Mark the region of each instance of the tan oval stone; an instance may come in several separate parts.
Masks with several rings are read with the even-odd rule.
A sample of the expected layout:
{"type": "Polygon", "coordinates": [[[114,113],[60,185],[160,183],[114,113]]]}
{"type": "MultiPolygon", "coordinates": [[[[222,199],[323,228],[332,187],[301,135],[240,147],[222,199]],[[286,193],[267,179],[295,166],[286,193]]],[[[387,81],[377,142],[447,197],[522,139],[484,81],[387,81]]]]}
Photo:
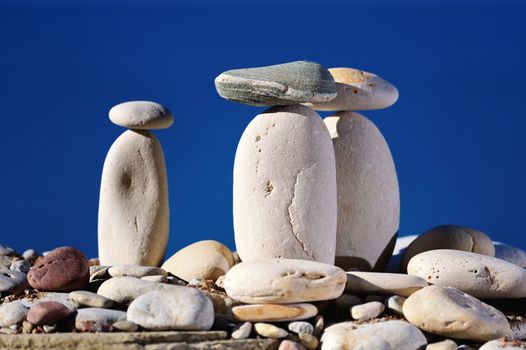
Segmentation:
{"type": "Polygon", "coordinates": [[[454,287],[478,298],[526,298],[526,270],[518,266],[503,260],[483,255],[456,250],[441,249],[424,252],[413,257],[408,264],[408,273],[425,279],[430,283],[437,285],[454,287]]]}
{"type": "Polygon", "coordinates": [[[258,304],[237,306],[232,309],[232,312],[235,318],[240,321],[261,322],[276,322],[301,320],[316,316],[318,311],[315,305],[304,303],[300,303],[298,304],[289,304],[285,305],[275,304],[258,304]]]}
{"type": "Polygon", "coordinates": [[[431,333],[449,337],[479,341],[485,341],[505,336],[511,336],[512,332],[505,316],[498,310],[455,288],[436,286],[428,286],[414,293],[408,297],[403,306],[403,313],[407,320],[419,328],[431,333]]]}
{"type": "Polygon", "coordinates": [[[170,127],[173,123],[173,115],[167,108],[157,103],[148,101],[131,101],[122,103],[112,107],[109,113],[109,118],[114,124],[131,129],[162,129],[170,127]]]}
{"type": "Polygon", "coordinates": [[[471,252],[489,256],[495,256],[495,249],[492,240],[485,234],[472,228],[460,226],[448,225],[441,225],[427,231],[413,240],[406,249],[402,257],[401,265],[402,271],[406,271],[407,265],[413,256],[426,251],[440,249],[450,249],[471,252]]]}
{"type": "Polygon", "coordinates": [[[345,287],[346,279],[345,272],[340,268],[330,265],[312,261],[289,259],[262,259],[258,260],[243,261],[230,269],[225,278],[224,284],[227,294],[234,299],[250,304],[271,303],[281,304],[306,302],[335,299],[341,295],[345,287]]]}
{"type": "Polygon", "coordinates": [[[154,135],[147,131],[139,131],[127,130],[114,143],[110,149],[105,161],[102,176],[99,209],[98,238],[100,265],[136,265],[159,266],[164,255],[168,238],[169,220],[168,188],[164,156],[160,143],[154,135]]]}
{"type": "Polygon", "coordinates": [[[397,88],[385,80],[375,74],[352,68],[330,68],[329,71],[335,80],[337,89],[337,94],[336,98],[326,102],[306,104],[316,110],[325,111],[333,111],[370,110],[387,108],[392,105],[398,100],[399,94],[397,88]]]}
{"type": "Polygon", "coordinates": [[[194,279],[212,280],[215,281],[220,276],[225,274],[234,263],[234,258],[231,251],[226,246],[219,242],[210,240],[207,240],[194,243],[180,250],[161,265],[163,269],[187,281],[194,279]]]}
{"type": "Polygon", "coordinates": [[[336,247],[336,265],[348,270],[354,266],[363,271],[373,270],[382,271],[391,256],[399,227],[400,209],[400,200],[398,182],[394,162],[387,144],[380,131],[371,121],[357,113],[351,112],[340,112],[324,119],[333,140],[337,169],[338,207],[337,242],[336,247]]]}
{"type": "Polygon", "coordinates": [[[246,128],[240,140],[235,157],[233,207],[236,248],[242,261],[264,258],[288,258],[310,260],[333,264],[335,248],[337,212],[336,201],[336,173],[333,148],[329,134],[318,114],[310,108],[300,105],[272,108],[255,117],[246,128]]]}
{"type": "Polygon", "coordinates": [[[347,272],[347,277],[346,292],[362,294],[393,294],[407,297],[416,291],[428,285],[428,283],[422,278],[405,274],[370,272],[347,272]]]}

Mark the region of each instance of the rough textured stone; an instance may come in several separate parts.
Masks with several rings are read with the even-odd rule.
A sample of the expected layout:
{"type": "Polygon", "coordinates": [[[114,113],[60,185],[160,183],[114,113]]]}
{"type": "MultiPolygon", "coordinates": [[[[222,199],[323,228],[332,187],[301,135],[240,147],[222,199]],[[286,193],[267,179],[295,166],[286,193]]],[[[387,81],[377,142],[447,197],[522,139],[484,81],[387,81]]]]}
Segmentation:
{"type": "Polygon", "coordinates": [[[302,320],[316,316],[318,312],[316,306],[306,303],[301,303],[299,304],[289,304],[285,305],[275,304],[263,304],[245,305],[237,306],[232,309],[232,313],[236,319],[241,321],[262,322],[276,322],[285,321],[302,320]]]}
{"type": "Polygon", "coordinates": [[[327,328],[321,339],[322,343],[321,350],[348,350],[361,349],[390,350],[418,350],[422,348],[427,344],[427,340],[420,330],[407,322],[396,320],[388,321],[370,324],[357,325],[352,322],[339,323],[327,328]]]}
{"type": "Polygon", "coordinates": [[[113,323],[120,321],[126,321],[126,312],[124,311],[99,308],[86,308],[78,310],[75,320],[75,328],[80,331],[99,332],[105,332],[113,330],[113,323]]]}
{"type": "Polygon", "coordinates": [[[283,329],[268,323],[257,323],[253,325],[255,329],[258,334],[264,337],[276,339],[285,338],[288,334],[288,332],[283,329]]]}
{"type": "Polygon", "coordinates": [[[6,303],[0,304],[0,327],[4,327],[9,326],[20,323],[25,319],[29,309],[20,301],[13,301],[6,303]]]}
{"type": "Polygon", "coordinates": [[[229,248],[219,242],[211,240],[206,240],[194,243],[180,250],[167,260],[162,266],[163,269],[187,281],[198,278],[204,280],[211,280],[216,281],[218,277],[225,274],[234,263],[234,258],[229,248]]]}
{"type": "Polygon", "coordinates": [[[377,317],[385,310],[385,306],[380,302],[376,301],[372,301],[364,304],[352,306],[350,310],[351,312],[351,316],[356,320],[367,320],[372,319],[377,317]]]}
{"type": "Polygon", "coordinates": [[[27,278],[25,273],[17,271],[11,270],[6,270],[0,269],[0,295],[17,294],[21,293],[25,289],[28,287],[28,283],[27,278]]]}
{"type": "Polygon", "coordinates": [[[72,312],[66,306],[58,302],[52,301],[46,301],[37,303],[31,307],[27,315],[27,320],[31,323],[35,325],[47,325],[54,324],[68,316],[72,312]]]}
{"type": "Polygon", "coordinates": [[[497,242],[494,242],[495,252],[495,257],[509,262],[521,267],[526,268],[526,253],[524,250],[501,243],[497,242]]]}
{"type": "Polygon", "coordinates": [[[335,98],[337,93],[336,85],[330,72],[318,63],[305,61],[297,61],[288,63],[262,67],[230,70],[222,73],[215,79],[215,86],[220,96],[232,101],[250,105],[264,106],[293,105],[304,102],[324,102],[335,98]]]}
{"type": "MultiPolygon", "coordinates": [[[[223,345],[233,344],[230,342],[220,342],[221,339],[225,339],[227,336],[226,332],[220,331],[198,332],[186,331],[184,332],[136,332],[128,333],[124,332],[112,333],[72,333],[12,335],[8,336],[0,335],[0,349],[4,349],[63,350],[67,349],[88,350],[170,350],[176,349],[181,350],[196,349],[203,350],[212,347],[217,350],[229,347],[219,347],[223,345]],[[201,345],[195,344],[202,341],[201,345]]],[[[235,349],[259,349],[258,347],[237,347],[235,349]]],[[[259,345],[275,343],[266,341],[258,344],[259,345]]],[[[239,344],[246,344],[246,342],[242,342],[239,344]]],[[[261,349],[265,349],[262,345],[261,349]]]]}
{"type": "Polygon", "coordinates": [[[406,300],[403,306],[403,313],[407,320],[419,328],[431,333],[454,338],[478,341],[485,341],[504,336],[511,336],[512,332],[505,316],[498,310],[455,288],[436,286],[428,286],[414,293],[406,300]]]}
{"type": "Polygon", "coordinates": [[[108,274],[112,277],[121,277],[125,276],[141,278],[141,277],[150,276],[156,275],[167,276],[167,272],[161,268],[150,266],[125,265],[124,265],[118,265],[112,266],[108,269],[108,274]]]}
{"type": "Polygon", "coordinates": [[[167,179],[164,156],[160,143],[154,135],[147,131],[128,130],[119,137],[111,147],[106,157],[102,174],[99,208],[98,237],[99,256],[101,265],[136,265],[159,266],[165,253],[169,230],[169,212],[167,179]]]}
{"type": "Polygon", "coordinates": [[[208,330],[212,327],[214,320],[214,311],[212,303],[202,292],[196,289],[185,287],[173,286],[169,290],[162,292],[151,292],[140,296],[131,303],[127,311],[127,320],[135,323],[149,330],[208,330]]]}
{"type": "Polygon", "coordinates": [[[362,294],[393,294],[403,296],[408,296],[414,292],[428,285],[428,283],[422,278],[404,274],[372,272],[347,272],[347,277],[346,292],[362,294]]]}
{"type": "Polygon", "coordinates": [[[143,294],[154,291],[166,291],[177,286],[152,282],[132,277],[114,277],[102,283],[97,292],[97,294],[105,297],[119,303],[127,304],[143,294]]]}
{"type": "Polygon", "coordinates": [[[333,141],[336,162],[338,197],[338,214],[336,256],[336,265],[348,270],[356,266],[362,271],[374,270],[379,272],[385,267],[392,253],[399,227],[400,211],[400,197],[395,165],[387,143],[379,130],[371,121],[357,113],[351,112],[340,112],[324,119],[333,141]]]}
{"type": "Polygon", "coordinates": [[[426,350],[456,350],[457,348],[457,344],[453,341],[449,339],[446,339],[446,340],[430,344],[427,345],[426,350]]]}
{"type": "Polygon", "coordinates": [[[491,239],[486,234],[471,228],[461,226],[447,225],[441,225],[427,231],[415,239],[411,243],[406,249],[402,257],[401,266],[402,270],[406,271],[407,265],[413,256],[429,250],[446,249],[458,250],[476,253],[489,256],[495,256],[495,249],[491,239]]]}
{"type": "Polygon", "coordinates": [[[162,129],[170,127],[173,123],[173,115],[167,108],[155,102],[145,101],[131,101],[127,102],[121,103],[111,108],[109,112],[109,118],[114,124],[131,129],[162,129]]]}
{"type": "Polygon", "coordinates": [[[76,249],[71,247],[61,247],[55,249],[44,257],[38,260],[30,270],[27,276],[29,283],[33,288],[45,291],[68,291],[78,289],[82,289],[88,285],[89,281],[89,263],[83,253],[76,249]]]}
{"type": "Polygon", "coordinates": [[[234,180],[233,207],[235,238],[237,251],[243,262],[260,258],[286,258],[312,260],[333,264],[335,249],[337,213],[336,192],[336,173],[334,153],[329,133],[317,113],[308,107],[298,105],[294,106],[272,108],[255,117],[244,131],[237,149],[234,166],[234,180]]]}
{"type": "Polygon", "coordinates": [[[334,299],[340,296],[345,288],[346,278],[345,272],[340,268],[326,264],[315,262],[290,259],[263,259],[259,260],[244,261],[230,269],[225,278],[225,289],[228,295],[234,299],[250,304],[267,303],[275,303],[280,304],[300,302],[305,302],[334,299]]]}
{"type": "Polygon", "coordinates": [[[74,291],[69,294],[69,298],[74,301],[81,305],[90,307],[101,308],[110,308],[114,305],[114,301],[105,297],[89,291],[85,291],[79,290],[81,291],[74,291]]]}
{"type": "Polygon", "coordinates": [[[307,104],[312,108],[323,111],[342,111],[384,109],[394,104],[398,99],[399,93],[396,87],[374,74],[356,69],[350,68],[330,68],[329,71],[335,80],[337,88],[337,97],[327,102],[307,104]]]}
{"type": "Polygon", "coordinates": [[[444,249],[424,252],[413,257],[408,264],[408,273],[425,279],[432,284],[453,287],[457,288],[477,298],[526,298],[526,270],[518,266],[503,260],[483,255],[456,250],[448,250],[444,249]]]}

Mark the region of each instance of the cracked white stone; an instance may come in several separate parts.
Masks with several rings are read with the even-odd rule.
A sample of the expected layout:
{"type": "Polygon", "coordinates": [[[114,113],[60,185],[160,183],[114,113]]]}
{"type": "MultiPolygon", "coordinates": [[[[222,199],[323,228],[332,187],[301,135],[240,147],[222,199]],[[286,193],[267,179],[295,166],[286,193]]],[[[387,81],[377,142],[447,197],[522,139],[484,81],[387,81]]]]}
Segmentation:
{"type": "Polygon", "coordinates": [[[356,267],[363,271],[383,269],[391,256],[399,227],[400,211],[400,199],[398,181],[394,162],[387,143],[378,128],[369,120],[360,114],[352,112],[340,112],[323,119],[331,135],[334,147],[337,174],[338,206],[337,240],[336,249],[336,264],[346,270],[356,267]]]}
{"type": "Polygon", "coordinates": [[[329,133],[316,111],[304,106],[296,105],[283,107],[274,107],[255,117],[244,131],[237,149],[234,167],[234,226],[237,251],[242,261],[261,258],[289,258],[320,261],[326,263],[334,263],[336,235],[336,172],[333,147],[329,133]]]}
{"type": "Polygon", "coordinates": [[[100,264],[105,265],[136,265],[159,266],[164,255],[168,239],[169,220],[168,188],[164,156],[160,143],[154,135],[148,131],[128,130],[121,135],[114,143],[108,152],[104,165],[102,176],[99,209],[98,238],[100,264]]]}
{"type": "Polygon", "coordinates": [[[407,268],[408,274],[418,276],[435,285],[455,287],[477,298],[487,299],[492,298],[526,298],[526,270],[518,266],[503,260],[483,255],[457,250],[439,249],[422,253],[415,256],[410,260],[407,268]]]}

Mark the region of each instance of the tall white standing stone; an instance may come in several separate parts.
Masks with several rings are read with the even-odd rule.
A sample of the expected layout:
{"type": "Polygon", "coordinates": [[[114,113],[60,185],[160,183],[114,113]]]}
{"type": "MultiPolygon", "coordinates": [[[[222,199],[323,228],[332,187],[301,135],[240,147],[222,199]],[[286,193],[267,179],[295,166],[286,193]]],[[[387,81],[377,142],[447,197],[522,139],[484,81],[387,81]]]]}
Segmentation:
{"type": "Polygon", "coordinates": [[[333,140],[336,161],[338,196],[338,217],[336,255],[336,265],[346,269],[357,266],[360,270],[382,270],[392,253],[399,227],[400,203],[398,182],[394,162],[388,146],[380,131],[370,120],[355,112],[347,111],[338,113],[324,119],[333,140]]]}
{"type": "MultiPolygon", "coordinates": [[[[110,148],[105,161],[102,176],[99,209],[98,238],[100,261],[102,265],[140,265],[159,266],[164,256],[169,234],[169,216],[168,189],[165,162],[162,148],[156,137],[149,130],[128,130],[121,135],[110,148]]],[[[143,129],[169,128],[173,121],[171,113],[163,107],[155,103],[138,101],[125,103],[115,106],[110,112],[110,119],[119,121],[119,125],[127,127],[139,127],[143,129]]]]}
{"type": "Polygon", "coordinates": [[[320,117],[314,110],[302,105],[274,107],[255,117],[247,127],[240,140],[235,157],[233,203],[235,238],[237,251],[242,261],[264,258],[288,258],[310,260],[333,264],[335,255],[337,211],[336,202],[336,174],[334,152],[330,136],[320,117]]]}

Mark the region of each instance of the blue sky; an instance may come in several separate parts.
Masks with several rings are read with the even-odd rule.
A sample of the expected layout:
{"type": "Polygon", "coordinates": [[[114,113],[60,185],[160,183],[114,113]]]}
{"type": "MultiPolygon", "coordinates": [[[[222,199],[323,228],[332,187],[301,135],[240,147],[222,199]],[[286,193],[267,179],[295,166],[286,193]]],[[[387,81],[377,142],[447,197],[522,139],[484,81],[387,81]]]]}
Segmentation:
{"type": "Polygon", "coordinates": [[[397,167],[401,193],[401,235],[415,234],[440,224],[458,224],[476,227],[496,239],[525,248],[525,223],[526,118],[524,110],[526,71],[526,2],[483,1],[442,2],[436,1],[285,2],[129,1],[122,0],[101,2],[0,1],[0,96],[3,130],[0,142],[3,159],[0,180],[4,187],[0,202],[1,242],[20,250],[31,247],[41,251],[64,245],[76,246],[91,256],[96,256],[98,198],[101,170],[107,150],[124,129],[111,124],[106,114],[113,105],[128,100],[142,99],[160,102],[171,108],[176,121],[170,129],[155,132],[164,146],[170,186],[171,230],[168,254],[199,239],[217,239],[233,247],[232,212],[232,167],[237,142],[248,122],[263,109],[223,101],[214,90],[213,79],[222,71],[234,68],[267,65],[302,59],[317,61],[328,67],[347,66],[375,72],[400,88],[400,101],[390,109],[362,112],[380,127],[391,148],[397,167]]]}

